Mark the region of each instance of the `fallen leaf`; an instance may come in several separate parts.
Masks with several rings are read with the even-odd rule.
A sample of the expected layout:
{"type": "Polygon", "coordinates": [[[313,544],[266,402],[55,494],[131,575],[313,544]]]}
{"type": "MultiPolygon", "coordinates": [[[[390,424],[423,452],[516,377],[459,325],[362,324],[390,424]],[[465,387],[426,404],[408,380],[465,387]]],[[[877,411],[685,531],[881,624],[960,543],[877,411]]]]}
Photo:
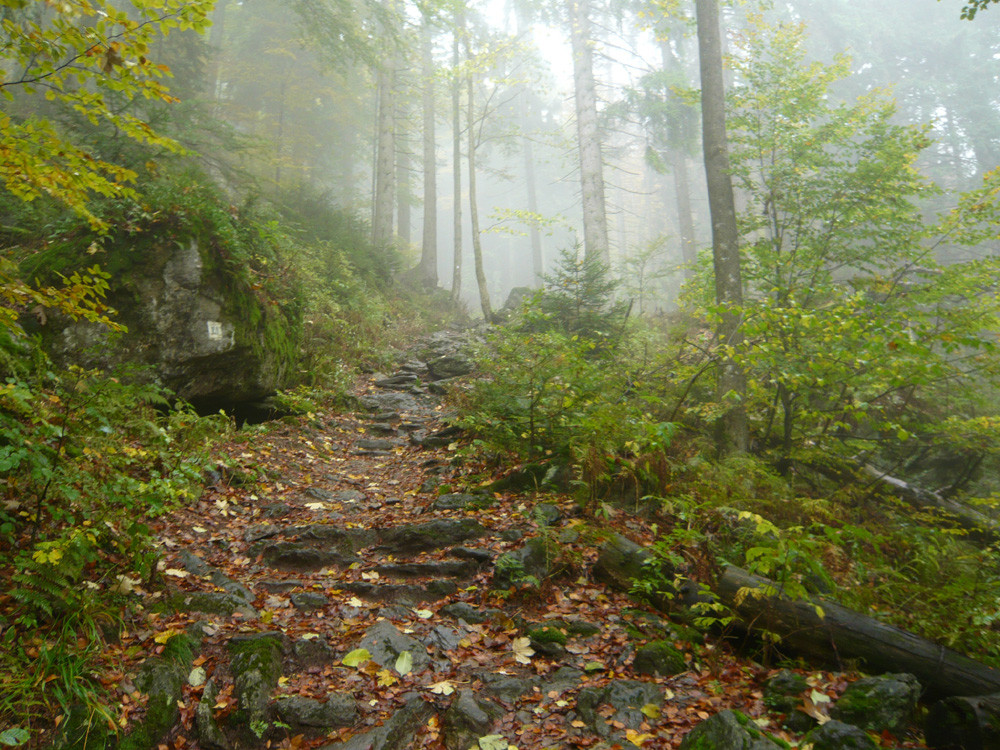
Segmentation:
{"type": "Polygon", "coordinates": [[[188,684],[192,687],[199,687],[205,684],[207,680],[207,675],[205,669],[200,666],[196,666],[190,672],[188,678],[188,684]]]}
{"type": "Polygon", "coordinates": [[[342,661],[342,665],[349,667],[357,667],[371,659],[371,654],[366,648],[358,648],[346,654],[342,661]]]}
{"type": "Polygon", "coordinates": [[[448,696],[454,693],[456,689],[453,683],[447,680],[443,680],[429,686],[432,693],[448,696]]]}
{"type": "Polygon", "coordinates": [[[487,735],[489,736],[480,737],[477,744],[480,750],[507,750],[510,746],[506,739],[503,735],[487,735]]]}
{"type": "Polygon", "coordinates": [[[518,663],[527,664],[531,663],[531,658],[535,653],[531,647],[529,636],[512,639],[511,644],[515,659],[518,663]]]}
{"type": "Polygon", "coordinates": [[[357,597],[352,596],[347,603],[351,606],[359,608],[364,607],[365,603],[357,597]]]}
{"type": "Polygon", "coordinates": [[[414,613],[421,619],[428,619],[432,617],[434,613],[432,611],[424,609],[413,609],[414,613]]]}
{"type": "Polygon", "coordinates": [[[640,733],[636,730],[632,729],[628,729],[626,732],[626,739],[637,746],[639,746],[656,736],[648,733],[640,733]]]}
{"type": "Polygon", "coordinates": [[[642,714],[651,719],[656,719],[660,718],[662,712],[658,705],[650,703],[645,705],[640,709],[642,714]]]}
{"type": "Polygon", "coordinates": [[[400,681],[387,669],[382,669],[377,674],[377,681],[379,686],[386,687],[394,685],[400,681]]]}
{"type": "Polygon", "coordinates": [[[395,665],[395,670],[402,676],[404,676],[412,671],[413,661],[412,654],[408,651],[404,651],[398,655],[395,665]]]}
{"type": "Polygon", "coordinates": [[[813,688],[810,695],[810,700],[815,704],[830,703],[831,699],[828,695],[813,688]]]}
{"type": "Polygon", "coordinates": [[[165,575],[180,578],[187,578],[190,574],[186,571],[180,569],[172,568],[168,568],[163,571],[165,575]]]}

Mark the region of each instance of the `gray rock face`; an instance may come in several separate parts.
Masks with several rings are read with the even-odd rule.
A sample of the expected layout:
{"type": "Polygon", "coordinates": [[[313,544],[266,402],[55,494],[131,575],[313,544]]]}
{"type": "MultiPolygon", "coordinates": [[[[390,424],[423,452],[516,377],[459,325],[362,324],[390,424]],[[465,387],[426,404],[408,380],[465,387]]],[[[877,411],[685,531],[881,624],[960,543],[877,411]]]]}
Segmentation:
{"type": "Polygon", "coordinates": [[[597,734],[606,739],[621,743],[628,748],[632,746],[617,727],[636,730],[647,719],[641,710],[647,704],[661,705],[663,698],[663,689],[654,684],[635,681],[619,680],[610,683],[602,688],[583,688],[577,696],[577,712],[582,720],[591,726],[597,734]],[[615,711],[609,716],[599,708],[604,705],[610,706],[615,711]]]}
{"type": "Polygon", "coordinates": [[[472,361],[462,353],[452,353],[430,360],[427,364],[430,378],[434,380],[443,380],[470,374],[474,368],[472,361]]]}
{"type": "Polygon", "coordinates": [[[666,641],[659,640],[646,644],[638,649],[634,658],[633,667],[636,673],[646,675],[668,677],[681,673],[688,668],[683,654],[670,643],[666,641]]]}
{"type": "Polygon", "coordinates": [[[743,715],[731,710],[726,710],[712,716],[699,724],[684,738],[680,746],[681,750],[779,750],[779,746],[760,732],[754,724],[743,715]]]}
{"type": "Polygon", "coordinates": [[[357,718],[357,707],[354,699],[341,695],[331,695],[324,701],[298,696],[282,696],[276,700],[276,710],[279,717],[294,728],[306,727],[321,729],[332,729],[352,725],[357,718]]]}
{"type": "Polygon", "coordinates": [[[427,648],[415,639],[405,635],[388,621],[380,621],[367,630],[358,647],[367,649],[373,661],[384,667],[392,668],[400,654],[404,652],[409,652],[412,658],[413,672],[419,671],[428,665],[430,661],[427,648]]]}
{"type": "Polygon", "coordinates": [[[447,750],[466,750],[475,746],[478,738],[489,734],[495,717],[500,713],[496,706],[484,700],[477,700],[471,690],[461,690],[445,713],[442,723],[444,741],[447,750]]]}
{"type": "Polygon", "coordinates": [[[877,732],[886,730],[901,736],[913,719],[920,694],[920,686],[916,678],[909,674],[887,674],[882,676],[862,678],[850,684],[831,710],[831,716],[835,719],[877,732]]]}
{"type": "Polygon", "coordinates": [[[815,750],[877,750],[878,746],[863,730],[855,726],[836,720],[832,720],[813,730],[806,735],[804,742],[811,744],[815,750]]]}
{"type": "MultiPolygon", "coordinates": [[[[288,364],[269,344],[264,334],[267,322],[286,313],[269,310],[215,259],[208,260],[207,250],[191,240],[181,243],[165,242],[139,254],[142,260],[112,279],[107,302],[119,312],[115,319],[129,329],[116,342],[110,342],[105,327],[84,321],[48,321],[45,338],[56,362],[76,363],[108,370],[123,364],[151,366],[155,379],[189,401],[241,402],[259,400],[282,386],[288,364]],[[245,306],[254,306],[258,318],[252,322],[245,306]]],[[[282,320],[287,329],[297,327],[297,322],[282,320]]]]}
{"type": "Polygon", "coordinates": [[[391,716],[383,725],[364,733],[356,735],[346,742],[324,745],[319,750],[403,750],[411,746],[419,729],[435,712],[433,706],[419,697],[413,697],[405,705],[391,716]]]}
{"type": "Polygon", "coordinates": [[[523,583],[537,583],[557,573],[554,564],[558,551],[553,544],[540,537],[534,537],[527,540],[524,546],[517,550],[500,555],[496,560],[494,574],[494,585],[500,589],[523,583]]]}

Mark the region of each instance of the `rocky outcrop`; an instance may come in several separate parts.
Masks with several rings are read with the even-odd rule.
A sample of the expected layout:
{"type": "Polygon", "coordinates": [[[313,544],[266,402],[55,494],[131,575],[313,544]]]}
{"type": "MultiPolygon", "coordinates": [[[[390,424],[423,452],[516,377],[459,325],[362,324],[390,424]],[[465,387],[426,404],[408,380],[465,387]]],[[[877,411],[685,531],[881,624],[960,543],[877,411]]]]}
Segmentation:
{"type": "Polygon", "coordinates": [[[60,364],[76,364],[108,370],[127,368],[132,378],[153,380],[196,405],[230,404],[260,400],[281,386],[295,352],[299,320],[255,291],[202,242],[192,239],[161,241],[142,251],[117,250],[134,253],[126,268],[114,274],[107,297],[108,304],[118,312],[113,319],[128,330],[114,336],[103,325],[56,316],[46,317],[40,329],[51,356],[60,364]]]}

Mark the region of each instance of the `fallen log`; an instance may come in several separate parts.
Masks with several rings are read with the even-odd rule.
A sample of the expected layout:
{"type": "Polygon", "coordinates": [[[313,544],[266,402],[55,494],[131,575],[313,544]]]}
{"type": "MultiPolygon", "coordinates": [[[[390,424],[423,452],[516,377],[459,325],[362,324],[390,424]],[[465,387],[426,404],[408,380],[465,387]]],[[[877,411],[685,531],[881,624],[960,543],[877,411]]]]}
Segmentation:
{"type": "MultiPolygon", "coordinates": [[[[891,672],[908,672],[916,676],[929,698],[977,695],[1000,692],[1000,671],[911,633],[849,609],[827,599],[792,600],[780,595],[777,584],[734,566],[726,566],[712,590],[719,601],[733,611],[739,627],[752,634],[767,632],[781,636],[778,650],[842,668],[844,661],[858,660],[864,670],[872,673],[891,672]]],[[[642,547],[618,534],[602,545],[594,570],[595,577],[620,590],[632,591],[634,578],[655,572],[658,580],[670,581],[674,573],[642,547]]],[[[645,599],[664,612],[693,603],[682,589],[645,599]]]]}

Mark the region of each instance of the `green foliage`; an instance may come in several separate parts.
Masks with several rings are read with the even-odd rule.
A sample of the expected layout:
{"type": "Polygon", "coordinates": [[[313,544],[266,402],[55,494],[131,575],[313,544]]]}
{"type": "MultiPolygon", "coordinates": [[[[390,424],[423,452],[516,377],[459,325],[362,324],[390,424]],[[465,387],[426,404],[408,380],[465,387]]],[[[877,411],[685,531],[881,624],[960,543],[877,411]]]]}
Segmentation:
{"type": "Polygon", "coordinates": [[[128,3],[126,7],[102,0],[69,0],[55,4],[2,0],[3,20],[0,35],[5,53],[0,92],[8,104],[0,120],[0,148],[4,155],[0,168],[0,179],[12,194],[29,202],[47,194],[57,199],[101,229],[109,226],[86,207],[92,195],[111,196],[126,193],[124,185],[137,177],[133,171],[95,155],[66,136],[49,117],[42,116],[39,95],[78,113],[93,125],[103,120],[131,139],[174,149],[174,143],[157,135],[142,119],[116,105],[123,99],[172,99],[162,80],[171,72],[149,56],[158,39],[172,30],[205,30],[211,5],[209,1],[157,0],[128,3]]]}
{"type": "Polygon", "coordinates": [[[0,661],[0,722],[18,720],[27,726],[41,713],[82,703],[108,715],[101,703],[97,671],[106,635],[116,632],[115,616],[132,588],[151,578],[157,558],[147,520],[198,497],[203,472],[209,465],[211,439],[230,428],[220,418],[201,418],[182,407],[169,409],[169,395],[154,387],[129,385],[104,375],[75,368],[60,377],[48,370],[44,357],[34,357],[43,367],[29,368],[30,356],[11,369],[0,391],[0,473],[4,481],[0,542],[11,553],[0,573],[13,615],[3,631],[0,661]]]}
{"type": "MultiPolygon", "coordinates": [[[[997,352],[994,340],[983,333],[997,328],[997,307],[991,280],[999,270],[996,258],[940,267],[927,243],[935,228],[925,224],[919,202],[937,193],[915,168],[916,159],[928,145],[927,128],[894,125],[895,102],[878,90],[849,103],[837,103],[830,88],[850,72],[849,61],[841,56],[829,65],[806,62],[801,26],[769,26],[754,16],[733,63],[738,84],[731,98],[730,135],[734,180],[749,200],[741,220],[746,290],[741,314],[745,344],[736,351],[718,350],[716,356],[735,356],[749,378],[747,408],[759,447],[769,450],[783,472],[808,453],[819,451],[846,456],[907,442],[913,435],[935,431],[934,423],[947,413],[934,407],[942,396],[955,406],[952,384],[960,380],[992,384],[997,352]]],[[[987,195],[966,205],[984,214],[987,195]]],[[[723,313],[706,303],[714,317],[723,313]]]]}

